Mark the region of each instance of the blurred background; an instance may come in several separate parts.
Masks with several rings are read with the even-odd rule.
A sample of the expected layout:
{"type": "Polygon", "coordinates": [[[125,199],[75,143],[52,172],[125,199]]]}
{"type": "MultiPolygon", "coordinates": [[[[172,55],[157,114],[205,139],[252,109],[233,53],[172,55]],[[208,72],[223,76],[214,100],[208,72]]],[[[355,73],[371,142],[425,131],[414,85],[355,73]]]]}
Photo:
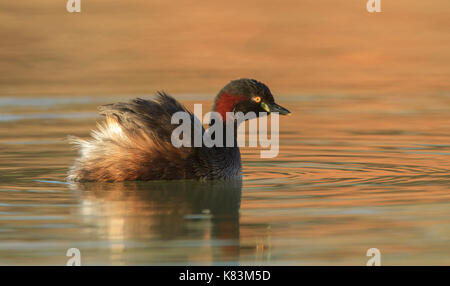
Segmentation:
{"type": "Polygon", "coordinates": [[[263,0],[193,1],[81,0],[81,13],[67,13],[65,0],[1,0],[0,10],[0,265],[65,265],[67,248],[80,248],[83,265],[190,264],[242,265],[366,265],[368,248],[380,249],[382,265],[446,265],[450,264],[450,17],[450,0],[381,0],[382,13],[367,13],[365,0],[263,0]],[[277,102],[291,111],[293,116],[280,117],[279,154],[274,158],[261,160],[259,148],[242,148],[243,182],[132,182],[113,184],[72,185],[65,182],[65,177],[78,152],[65,140],[68,134],[86,138],[99,120],[96,106],[140,96],[146,98],[158,90],[165,90],[192,109],[192,103],[204,103],[203,113],[209,110],[214,96],[229,80],[249,76],[266,83],[275,95],[277,102]]]}
{"type": "Polygon", "coordinates": [[[450,2],[446,0],[416,1],[404,0],[382,1],[382,13],[367,13],[365,0],[285,0],[280,2],[264,0],[246,1],[141,1],[95,1],[83,0],[81,13],[67,13],[65,7],[65,1],[32,0],[28,1],[1,1],[0,6],[0,35],[1,39],[0,60],[0,96],[35,95],[98,95],[150,93],[160,89],[178,93],[215,93],[230,80],[241,77],[253,77],[267,83],[275,92],[286,94],[354,93],[361,94],[397,93],[422,94],[448,92],[450,88],[450,2]]]}

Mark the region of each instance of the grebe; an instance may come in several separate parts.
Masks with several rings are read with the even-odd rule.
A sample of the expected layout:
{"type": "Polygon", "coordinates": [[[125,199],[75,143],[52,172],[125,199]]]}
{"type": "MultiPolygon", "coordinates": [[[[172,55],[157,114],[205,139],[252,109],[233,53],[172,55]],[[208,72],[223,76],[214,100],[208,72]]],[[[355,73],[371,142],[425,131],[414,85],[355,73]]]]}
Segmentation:
{"type": "MultiPolygon", "coordinates": [[[[100,114],[105,116],[106,120],[98,125],[96,130],[91,133],[92,139],[86,140],[70,136],[71,143],[76,144],[79,149],[79,156],[70,170],[67,179],[71,181],[85,182],[89,181],[112,182],[117,181],[195,179],[200,180],[241,178],[241,161],[239,148],[236,143],[235,137],[233,147],[208,147],[204,145],[200,147],[174,147],[171,141],[171,133],[178,126],[171,123],[172,115],[180,111],[189,113],[193,125],[196,117],[174,98],[162,92],[158,92],[154,100],[147,100],[136,98],[127,103],[116,103],[99,106],[100,114]]],[[[262,112],[277,112],[282,115],[290,114],[288,110],[276,104],[270,90],[265,84],[253,79],[238,79],[230,82],[219,92],[215,99],[213,110],[222,116],[224,125],[227,119],[226,112],[255,112],[257,116],[262,112]]],[[[234,124],[234,135],[238,126],[234,124]]]]}

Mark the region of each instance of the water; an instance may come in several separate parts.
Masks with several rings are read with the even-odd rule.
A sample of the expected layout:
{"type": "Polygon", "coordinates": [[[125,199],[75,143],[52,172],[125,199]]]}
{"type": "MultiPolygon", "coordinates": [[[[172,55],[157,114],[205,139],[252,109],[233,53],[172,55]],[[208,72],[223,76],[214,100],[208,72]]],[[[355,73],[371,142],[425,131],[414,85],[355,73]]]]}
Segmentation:
{"type": "MultiPolygon", "coordinates": [[[[450,96],[445,94],[430,96],[404,96],[396,94],[383,96],[345,95],[307,95],[277,96],[278,102],[293,112],[291,117],[280,117],[280,154],[274,159],[259,159],[259,149],[249,148],[242,150],[244,178],[242,182],[136,182],[70,185],[63,180],[77,153],[64,139],[68,134],[86,137],[97,121],[96,105],[126,99],[130,96],[105,97],[5,98],[0,99],[0,265],[66,265],[66,249],[79,247],[84,265],[183,265],[187,264],[228,265],[366,265],[366,250],[376,247],[382,252],[382,265],[441,265],[450,263],[450,96]]],[[[213,95],[198,96],[176,94],[177,98],[191,107],[193,103],[207,103],[203,111],[209,109],[213,95]]]]}
{"type": "Polygon", "coordinates": [[[231,79],[242,77],[252,77],[267,83],[271,89],[286,93],[335,93],[372,94],[387,93],[423,94],[450,90],[450,16],[450,0],[418,1],[404,0],[382,1],[382,13],[369,14],[366,9],[367,0],[338,1],[285,0],[281,3],[271,0],[237,0],[219,1],[197,0],[159,1],[155,0],[97,1],[82,4],[82,13],[66,13],[66,1],[43,0],[35,1],[1,0],[0,5],[0,36],[3,40],[0,52],[0,96],[35,95],[42,96],[68,94],[85,96],[124,93],[146,93],[161,89],[176,92],[213,93],[231,79]]]}
{"type": "Polygon", "coordinates": [[[371,14],[366,11],[366,1],[244,1],[240,0],[218,1],[82,1],[82,14],[66,13],[65,1],[7,1],[0,1],[0,178],[0,264],[66,265],[66,250],[75,247],[81,250],[82,264],[95,265],[187,264],[366,265],[366,249],[379,248],[383,265],[417,264],[424,265],[450,264],[450,79],[449,0],[419,1],[382,1],[382,13],[371,14]],[[70,185],[63,182],[77,152],[64,140],[68,134],[86,138],[98,119],[96,106],[164,89],[192,108],[193,103],[208,103],[202,111],[208,110],[215,92],[229,81],[240,77],[256,78],[268,84],[281,105],[292,111],[292,117],[280,117],[280,154],[275,159],[260,159],[260,149],[242,149],[244,181],[229,183],[166,182],[70,185]]]}

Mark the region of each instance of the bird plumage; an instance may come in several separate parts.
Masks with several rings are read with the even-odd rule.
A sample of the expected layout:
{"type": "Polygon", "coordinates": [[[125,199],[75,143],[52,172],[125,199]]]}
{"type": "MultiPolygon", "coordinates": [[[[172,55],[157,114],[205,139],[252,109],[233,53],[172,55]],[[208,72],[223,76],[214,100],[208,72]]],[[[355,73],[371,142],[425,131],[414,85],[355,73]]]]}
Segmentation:
{"type": "MultiPolygon", "coordinates": [[[[171,124],[171,118],[174,113],[181,111],[189,114],[194,122],[194,115],[172,97],[164,93],[158,93],[153,100],[134,99],[127,103],[117,103],[99,106],[100,113],[106,117],[105,121],[97,125],[97,129],[91,132],[92,139],[86,140],[74,137],[69,138],[72,143],[78,146],[80,155],[69,172],[68,181],[116,181],[139,180],[172,179],[200,179],[225,178],[229,176],[229,172],[218,170],[214,163],[216,159],[223,160],[231,153],[240,152],[235,148],[224,150],[218,149],[213,152],[205,148],[183,147],[177,148],[172,145],[171,140],[172,131],[178,126],[171,124]]],[[[239,176],[240,171],[233,175],[239,176]]]]}
{"type": "MultiPolygon", "coordinates": [[[[107,119],[97,125],[97,129],[91,132],[91,138],[86,140],[71,136],[69,141],[79,147],[79,156],[69,171],[67,179],[71,181],[104,181],[166,180],[181,179],[195,179],[199,180],[214,179],[233,179],[242,177],[240,152],[236,142],[237,138],[233,137],[234,144],[229,147],[214,146],[208,147],[204,144],[197,147],[175,147],[171,142],[172,133],[179,126],[172,123],[172,116],[179,111],[187,114],[190,120],[190,127],[194,130],[194,125],[200,122],[195,116],[174,98],[163,92],[158,92],[154,99],[148,100],[137,98],[125,103],[116,103],[99,106],[100,113],[107,119]]],[[[223,88],[216,97],[213,110],[223,115],[227,112],[269,112],[274,111],[289,115],[289,111],[276,104],[270,91],[267,86],[253,79],[240,79],[232,81],[223,88]]],[[[222,116],[222,124],[230,123],[228,117],[222,116]]],[[[195,132],[191,132],[190,142],[194,142],[195,132]]],[[[237,134],[237,124],[233,122],[234,134],[237,134]]],[[[204,128],[200,126],[201,134],[205,132],[204,128]]]]}

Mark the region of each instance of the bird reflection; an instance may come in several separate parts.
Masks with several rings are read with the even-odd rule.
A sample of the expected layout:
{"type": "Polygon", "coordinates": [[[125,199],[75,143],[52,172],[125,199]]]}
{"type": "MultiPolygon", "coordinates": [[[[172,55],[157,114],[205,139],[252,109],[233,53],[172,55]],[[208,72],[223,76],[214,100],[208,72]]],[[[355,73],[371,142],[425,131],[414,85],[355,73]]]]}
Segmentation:
{"type": "MultiPolygon", "coordinates": [[[[174,241],[190,242],[195,241],[196,245],[212,247],[210,259],[236,258],[239,254],[239,211],[241,198],[242,180],[223,180],[199,182],[200,181],[179,181],[125,182],[109,183],[101,183],[97,182],[72,184],[71,187],[79,197],[82,206],[79,210],[84,222],[94,226],[92,235],[101,240],[108,240],[111,244],[111,248],[119,251],[124,249],[128,241],[145,241],[146,244],[167,247],[167,242],[174,241]]],[[[189,253],[189,246],[187,250],[175,258],[185,261],[201,259],[206,259],[196,257],[197,253],[189,253]]],[[[148,257],[150,263],[155,258],[148,257]]]]}

